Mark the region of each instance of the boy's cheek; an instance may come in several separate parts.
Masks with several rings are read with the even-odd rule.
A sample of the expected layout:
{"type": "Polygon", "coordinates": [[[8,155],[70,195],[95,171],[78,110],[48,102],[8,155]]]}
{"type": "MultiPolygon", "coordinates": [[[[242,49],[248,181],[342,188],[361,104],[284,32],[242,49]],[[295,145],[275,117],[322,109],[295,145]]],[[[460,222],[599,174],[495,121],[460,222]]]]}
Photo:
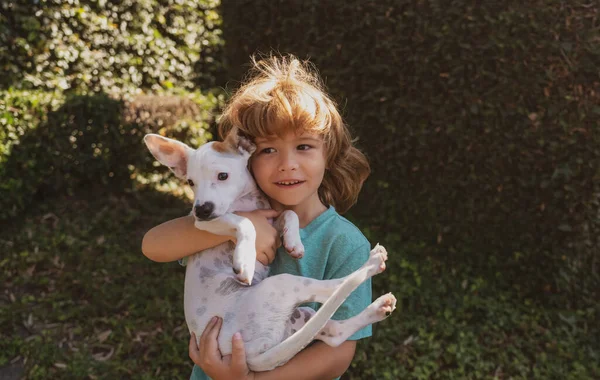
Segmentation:
{"type": "Polygon", "coordinates": [[[251,171],[255,180],[260,187],[262,184],[266,184],[268,180],[268,168],[261,164],[260,160],[256,160],[255,162],[254,159],[251,165],[251,171]]]}

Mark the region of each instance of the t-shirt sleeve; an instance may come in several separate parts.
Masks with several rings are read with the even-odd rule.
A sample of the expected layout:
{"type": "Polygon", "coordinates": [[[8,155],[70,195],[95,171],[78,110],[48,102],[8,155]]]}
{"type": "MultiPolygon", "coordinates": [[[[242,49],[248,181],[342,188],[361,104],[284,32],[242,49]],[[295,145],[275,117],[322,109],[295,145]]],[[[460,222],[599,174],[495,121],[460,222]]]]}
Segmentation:
{"type": "MultiPolygon", "coordinates": [[[[331,279],[344,277],[357,270],[368,260],[370,252],[370,243],[365,239],[355,250],[343,251],[346,247],[340,246],[338,252],[335,252],[335,259],[331,266],[325,275],[326,279],[331,279]]],[[[332,317],[335,320],[344,320],[352,317],[358,314],[368,307],[372,301],[371,279],[369,278],[353,291],[332,317]]],[[[348,338],[348,340],[358,340],[372,335],[372,326],[368,325],[348,338]]]]}

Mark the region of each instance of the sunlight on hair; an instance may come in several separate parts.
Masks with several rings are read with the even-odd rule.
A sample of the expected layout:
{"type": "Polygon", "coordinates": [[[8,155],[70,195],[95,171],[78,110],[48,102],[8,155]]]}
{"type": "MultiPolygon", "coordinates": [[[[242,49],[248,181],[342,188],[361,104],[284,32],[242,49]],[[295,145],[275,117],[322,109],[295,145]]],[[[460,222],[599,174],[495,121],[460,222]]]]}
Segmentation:
{"type": "Polygon", "coordinates": [[[272,55],[261,60],[252,57],[253,66],[243,84],[233,95],[219,120],[219,134],[222,140],[233,128],[253,139],[259,137],[281,137],[290,132],[297,134],[310,133],[322,136],[325,145],[327,170],[319,191],[319,196],[324,203],[334,205],[339,212],[343,213],[356,202],[360,189],[370,170],[366,157],[352,145],[351,135],[343,121],[334,101],[326,94],[324,86],[314,66],[307,61],[302,62],[292,55],[282,56],[272,55]]]}
{"type": "Polygon", "coordinates": [[[220,121],[221,125],[227,131],[234,126],[247,135],[255,137],[263,137],[275,135],[281,136],[290,131],[297,133],[306,132],[327,135],[332,125],[332,116],[339,119],[339,114],[332,100],[324,93],[322,84],[314,69],[308,62],[302,62],[292,56],[278,58],[274,57],[259,61],[252,59],[253,67],[249,74],[249,81],[240,88],[232,98],[220,121]]]}

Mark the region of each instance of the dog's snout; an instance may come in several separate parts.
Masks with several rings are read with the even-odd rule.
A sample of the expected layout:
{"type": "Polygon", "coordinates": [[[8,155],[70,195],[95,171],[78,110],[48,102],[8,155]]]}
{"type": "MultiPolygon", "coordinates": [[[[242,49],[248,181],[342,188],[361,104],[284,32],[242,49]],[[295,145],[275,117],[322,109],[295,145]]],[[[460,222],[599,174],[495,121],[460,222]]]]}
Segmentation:
{"type": "Polygon", "coordinates": [[[209,218],[213,212],[215,207],[214,203],[210,202],[205,202],[204,204],[200,205],[196,205],[194,208],[194,214],[196,218],[201,220],[205,220],[209,218]]]}

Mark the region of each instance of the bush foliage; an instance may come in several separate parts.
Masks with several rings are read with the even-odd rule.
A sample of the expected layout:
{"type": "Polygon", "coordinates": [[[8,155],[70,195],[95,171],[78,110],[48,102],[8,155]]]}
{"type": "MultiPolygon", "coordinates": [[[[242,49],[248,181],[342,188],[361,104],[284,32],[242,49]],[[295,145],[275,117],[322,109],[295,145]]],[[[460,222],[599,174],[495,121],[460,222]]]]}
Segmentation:
{"type": "Polygon", "coordinates": [[[66,2],[62,0],[43,0],[20,2],[1,2],[0,8],[0,66],[5,74],[0,77],[0,86],[9,87],[48,89],[83,89],[110,92],[141,88],[164,89],[175,87],[191,89],[196,85],[209,86],[217,72],[221,70],[222,61],[213,59],[222,44],[220,33],[220,17],[216,10],[218,0],[113,1],[75,0],[66,2]]]}
{"type": "Polygon", "coordinates": [[[491,261],[494,269],[505,268],[536,292],[543,288],[589,297],[600,288],[598,278],[598,185],[600,162],[599,49],[596,13],[599,7],[553,0],[486,2],[477,5],[471,1],[413,1],[389,0],[370,2],[357,0],[344,2],[230,1],[223,4],[223,29],[232,76],[239,78],[250,53],[274,50],[312,59],[360,139],[359,144],[368,154],[374,170],[354,214],[370,219],[384,241],[392,234],[404,239],[439,246],[444,256],[463,261],[462,251],[474,252],[471,261],[486,267],[492,253],[499,258],[491,261]],[[558,278],[567,279],[559,283],[548,279],[558,278]]]}
{"type": "Polygon", "coordinates": [[[149,168],[150,157],[142,148],[141,139],[144,133],[160,131],[183,139],[192,144],[204,142],[209,135],[204,134],[213,119],[212,111],[220,101],[217,92],[192,90],[198,86],[211,87],[222,68],[222,60],[216,59],[222,46],[218,1],[156,0],[139,2],[128,0],[116,2],[80,0],[66,2],[58,0],[43,0],[34,2],[3,2],[0,7],[0,66],[5,74],[0,77],[0,124],[4,129],[0,131],[0,173],[3,179],[0,190],[7,195],[0,200],[0,220],[14,215],[37,197],[61,191],[69,192],[91,183],[110,184],[116,188],[126,186],[136,168],[149,168]],[[151,91],[150,95],[141,95],[142,90],[151,91]]]}
{"type": "Polygon", "coordinates": [[[142,142],[144,134],[152,132],[167,135],[187,142],[194,146],[200,145],[212,136],[207,131],[213,119],[213,110],[220,103],[220,95],[180,92],[176,95],[141,95],[130,99],[110,97],[103,93],[65,96],[59,93],[12,91],[0,92],[0,158],[0,177],[4,178],[0,186],[0,220],[14,215],[28,206],[32,206],[49,194],[68,193],[89,185],[107,185],[116,190],[129,188],[134,177],[139,173],[151,174],[157,170],[150,164],[154,161],[142,142]]]}

